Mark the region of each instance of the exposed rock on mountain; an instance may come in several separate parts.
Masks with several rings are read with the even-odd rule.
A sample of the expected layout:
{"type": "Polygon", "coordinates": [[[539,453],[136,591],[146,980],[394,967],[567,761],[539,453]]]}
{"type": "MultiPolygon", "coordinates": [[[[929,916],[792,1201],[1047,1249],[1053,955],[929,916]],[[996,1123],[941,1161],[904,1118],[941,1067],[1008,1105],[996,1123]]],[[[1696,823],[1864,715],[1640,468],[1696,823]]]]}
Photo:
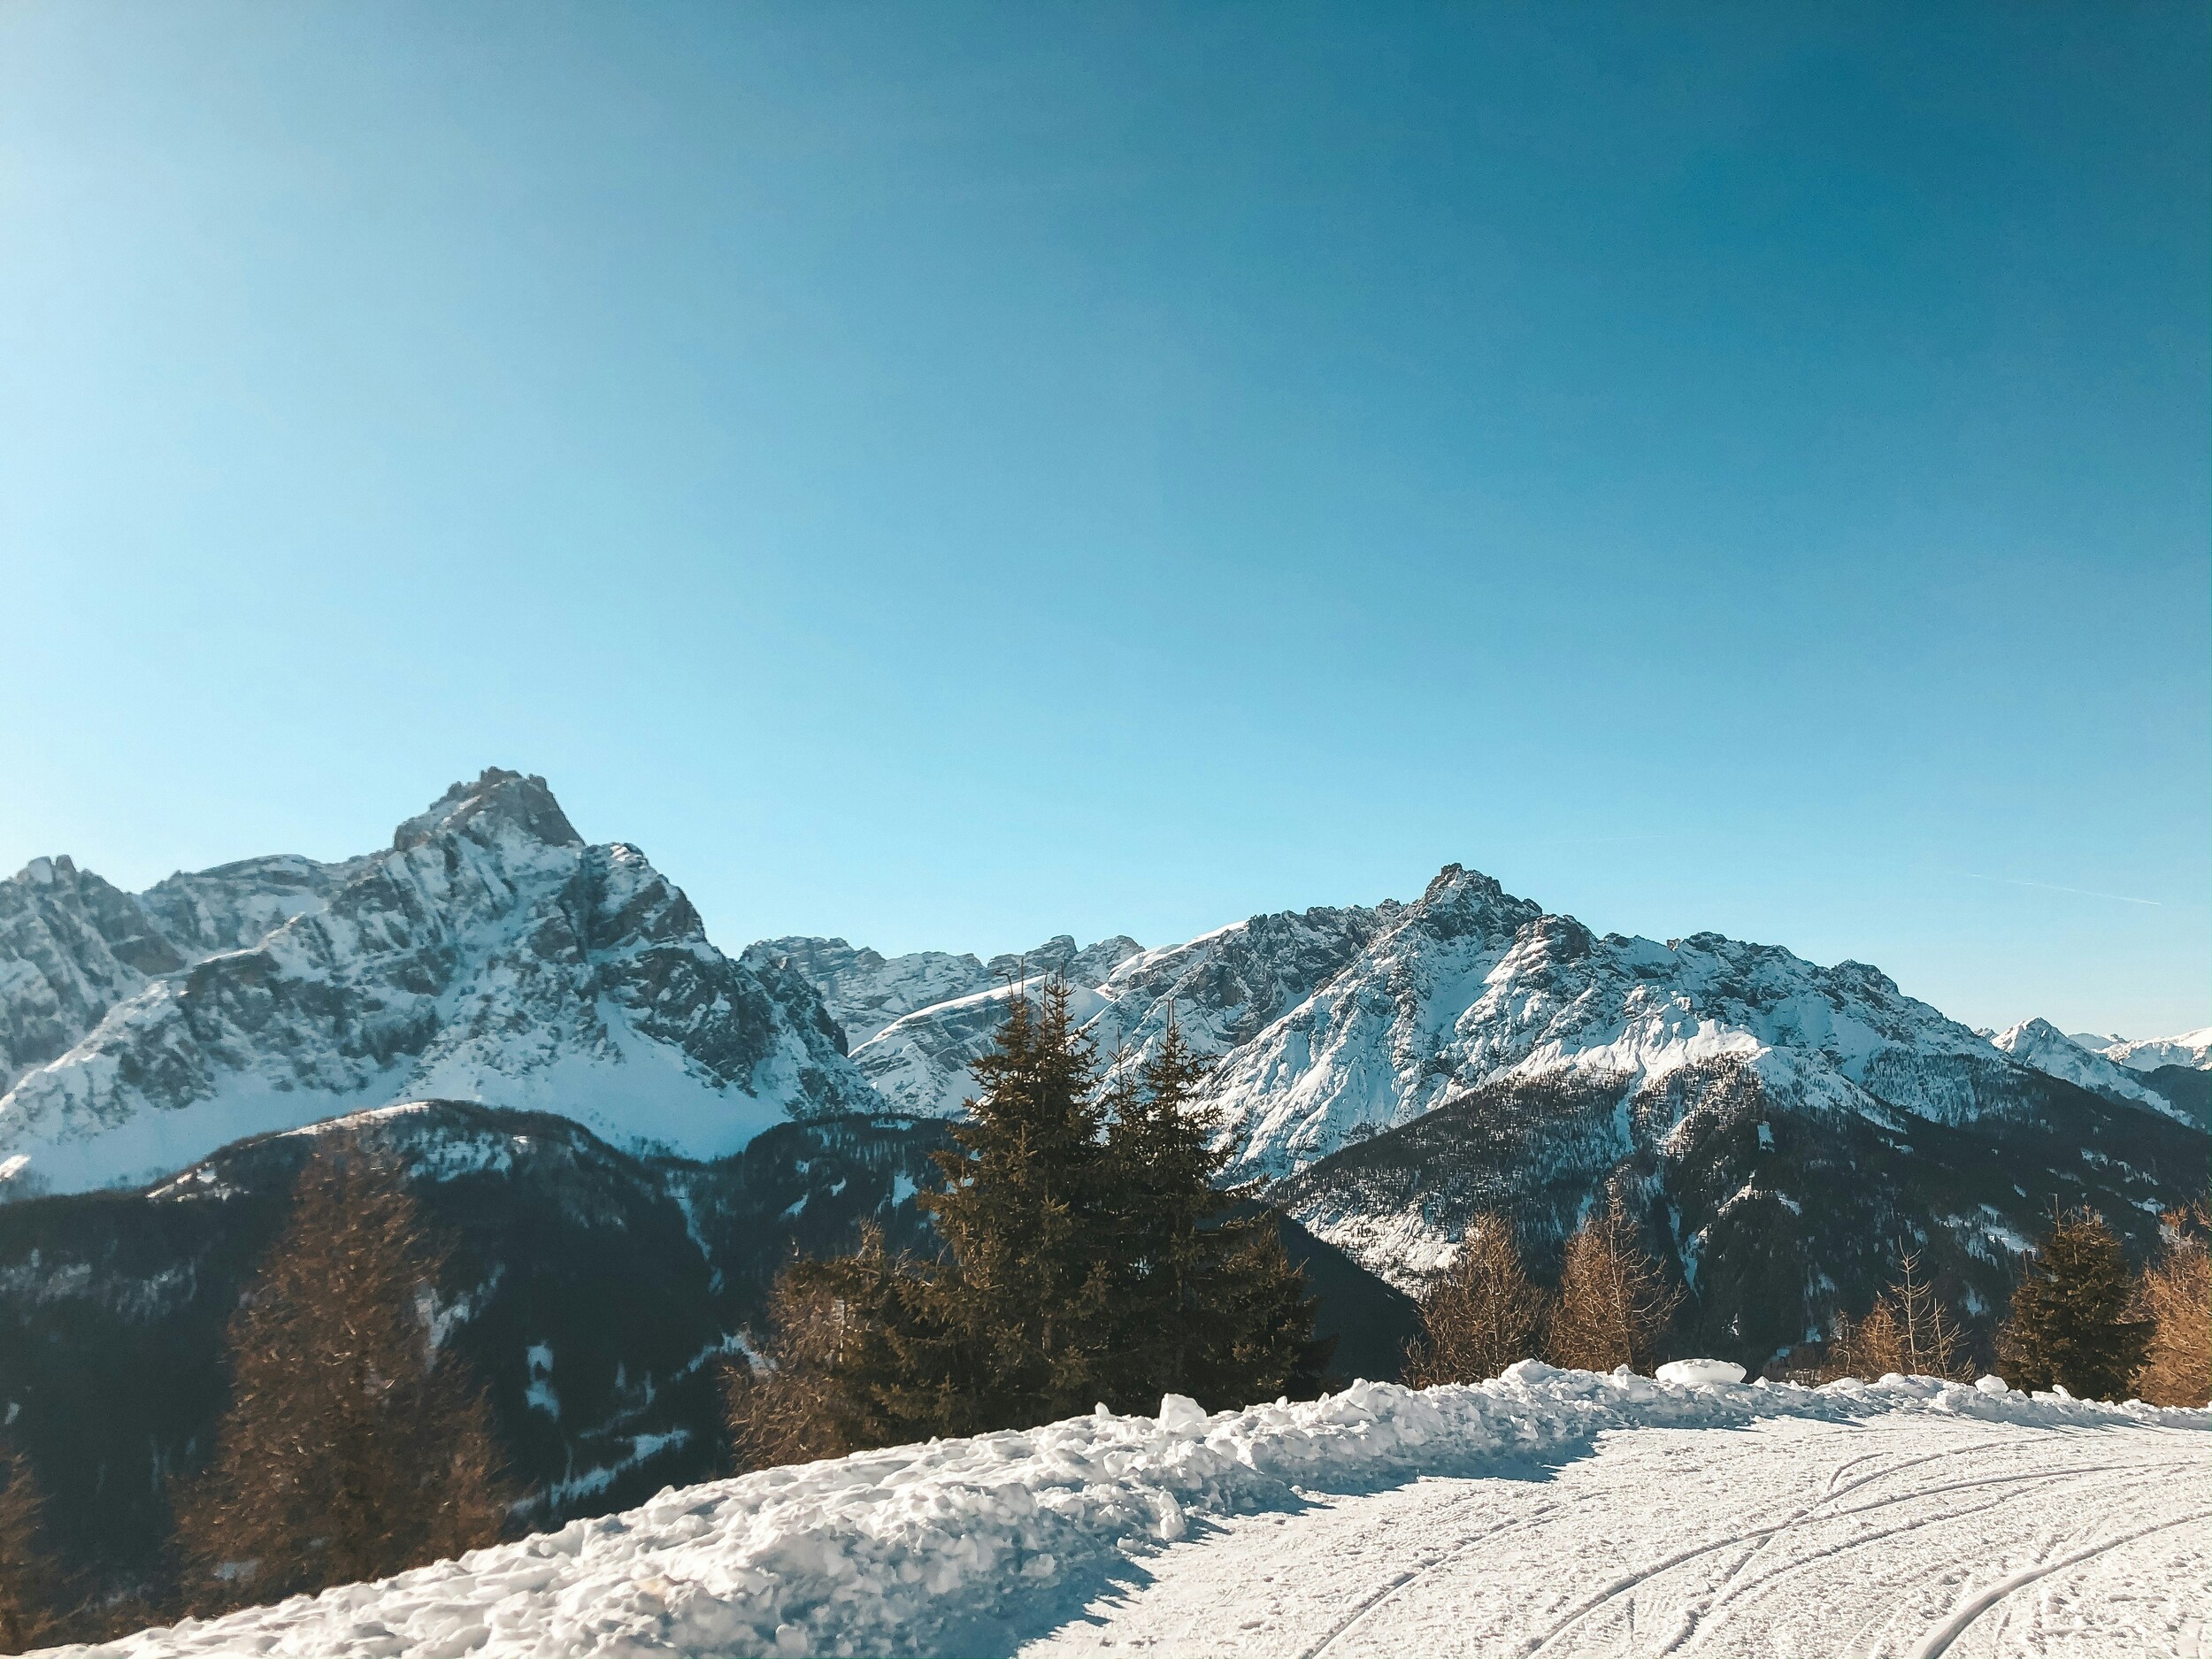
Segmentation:
{"type": "Polygon", "coordinates": [[[699,1156],[727,1153],[784,1118],[874,1106],[814,987],[790,968],[734,963],[710,945],[692,905],[630,845],[585,846],[541,780],[492,769],[401,826],[388,850],[339,864],[270,857],[171,879],[135,900],[59,861],[39,861],[0,891],[1,1026],[18,1072],[0,1103],[0,1172],[15,1186],[67,1190],[153,1177],[239,1137],[402,1098],[435,1094],[569,1110],[619,1141],[663,1143],[699,1156]]]}
{"type": "Polygon", "coordinates": [[[1706,933],[1668,942],[1604,934],[1504,893],[1494,879],[1450,864],[1310,1000],[1228,1056],[1209,1088],[1246,1136],[1245,1169],[1280,1176],[1335,1151],[1354,1133],[1373,1133],[1409,1122],[1448,1099],[1501,1079],[1568,1073],[1642,1082],[1694,1064],[1732,1058],[1752,1068],[1777,1097],[1880,1118],[1899,1111],[1947,1123],[2007,1109],[2023,1070],[1973,1032],[1908,996],[1875,968],[1851,961],[1821,968],[1785,950],[1706,933]]]}

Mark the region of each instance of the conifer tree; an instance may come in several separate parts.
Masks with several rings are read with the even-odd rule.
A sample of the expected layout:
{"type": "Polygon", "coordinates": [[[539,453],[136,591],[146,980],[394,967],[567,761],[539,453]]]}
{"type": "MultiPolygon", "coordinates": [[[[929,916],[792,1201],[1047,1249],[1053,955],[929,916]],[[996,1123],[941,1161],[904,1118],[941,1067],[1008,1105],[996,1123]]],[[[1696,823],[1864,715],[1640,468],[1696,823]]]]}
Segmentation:
{"type": "Polygon", "coordinates": [[[1087,1409],[1095,1401],[1110,1348],[1108,1269],[1098,1246],[1102,1152],[1093,1045],[1073,1025],[1064,979],[1043,985],[1033,1008],[1025,991],[1012,996],[994,1049],[972,1068],[980,1087],[964,1120],[950,1126],[956,1148],[934,1155],[946,1185],[921,1201],[950,1257],[950,1268],[917,1283],[912,1317],[883,1333],[887,1356],[903,1364],[877,1392],[902,1412],[934,1398],[942,1406],[939,1432],[959,1433],[1045,1421],[1087,1409]]]}
{"type": "Polygon", "coordinates": [[[356,1140],[326,1142],[305,1165],[296,1187],[291,1215],[228,1328],[233,1402],[218,1427],[211,1467],[180,1505],[180,1543],[196,1571],[189,1598],[209,1609],[383,1576],[495,1540],[504,1514],[487,1402],[456,1356],[433,1349],[421,1306],[434,1292],[442,1259],[397,1175],[356,1140]]]}
{"type": "Polygon", "coordinates": [[[1419,1333],[1409,1342],[1402,1380],[1413,1387],[1487,1380],[1517,1361],[1534,1356],[1545,1311],[1544,1297],[1526,1278],[1509,1223],[1501,1215],[1487,1212],[1471,1220],[1452,1266],[1427,1286],[1418,1302],[1419,1333]]]}
{"type": "Polygon", "coordinates": [[[1125,1409],[1148,1409],[1164,1391],[1187,1394],[1215,1409],[1317,1385],[1333,1343],[1317,1344],[1312,1336],[1314,1302],[1281,1246],[1273,1214],[1247,1202],[1250,1195],[1218,1186],[1233,1152],[1221,1140],[1219,1114],[1197,1101],[1205,1066],[1170,1011],[1169,1024],[1151,1057],[1132,1077],[1118,1066],[1103,1095],[1110,1118],[1102,1170],[1106,1196],[1102,1247],[1109,1259],[1113,1340],[1107,1354],[1108,1402],[1125,1409]]]}
{"type": "Polygon", "coordinates": [[[2131,1310],[2132,1286],[2118,1240],[2101,1217],[2086,1209],[2057,1214],[2051,1232],[2029,1258],[1999,1340],[2001,1371],[2013,1386],[2038,1390],[2061,1385],[2078,1399],[2111,1400],[2124,1397],[2130,1379],[2144,1361],[2150,1324],[2131,1310]]]}
{"type": "Polygon", "coordinates": [[[0,1451],[0,1653],[19,1654],[57,1637],[65,1599],[65,1576],[48,1547],[43,1526],[43,1496],[27,1458],[16,1448],[0,1451]]]}
{"type": "Polygon", "coordinates": [[[2212,1260],[2208,1254],[2208,1212],[2200,1202],[2183,1210],[2169,1211],[2162,1219],[2162,1252],[2159,1260],[2147,1268],[2138,1285],[2138,1313],[2151,1325],[2146,1359],[2132,1385],[2137,1396],[2152,1404],[2202,1407],[2212,1395],[2212,1260]]]}
{"type": "Polygon", "coordinates": [[[1616,1194],[1569,1239],[1547,1339],[1548,1359],[1563,1367],[1607,1371],[1623,1364],[1647,1372],[1658,1355],[1658,1345],[1681,1299],[1681,1291],[1669,1285],[1659,1263],[1637,1244],[1634,1225],[1616,1194]]]}
{"type": "Polygon", "coordinates": [[[828,1261],[796,1261],[777,1276],[765,1328],[755,1333],[758,1361],[734,1363],[725,1372],[729,1426],[741,1469],[756,1469],[831,1456],[949,1432],[956,1422],[972,1425],[972,1403],[953,1396],[952,1332],[944,1317],[943,1267],[895,1258],[886,1248],[880,1226],[868,1225],[855,1253],[828,1261]]]}

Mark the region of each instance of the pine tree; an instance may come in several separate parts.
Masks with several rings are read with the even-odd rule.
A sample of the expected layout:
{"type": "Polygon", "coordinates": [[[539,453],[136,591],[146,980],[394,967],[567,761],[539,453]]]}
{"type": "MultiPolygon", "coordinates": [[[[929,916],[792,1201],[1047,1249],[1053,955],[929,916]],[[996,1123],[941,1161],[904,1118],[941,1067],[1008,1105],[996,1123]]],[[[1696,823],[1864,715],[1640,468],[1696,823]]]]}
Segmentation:
{"type": "Polygon", "coordinates": [[[219,1425],[211,1467],[180,1505],[180,1541],[197,1576],[191,1599],[209,1609],[384,1576],[495,1540],[504,1516],[488,1406],[457,1356],[434,1349],[421,1308],[436,1286],[443,1259],[396,1172],[354,1140],[326,1142],[301,1171],[288,1225],[267,1255],[227,1333],[233,1402],[219,1425]]]}
{"type": "Polygon", "coordinates": [[[2150,1326],[2145,1362],[2131,1385],[2137,1396],[2152,1404],[2202,1407],[2212,1395],[2212,1259],[2208,1253],[2208,1210],[2203,1203],[2162,1216],[2161,1259],[2147,1267],[2138,1284],[2136,1313],[2150,1326]]]}
{"type": "Polygon", "coordinates": [[[1547,1339],[1548,1357],[1553,1363],[1569,1368],[1606,1371],[1624,1364],[1638,1371],[1648,1371],[1658,1352],[1658,1345],[1682,1297],[1679,1290],[1669,1285],[1659,1263],[1638,1246],[1633,1225],[1617,1194],[1569,1240],[1547,1339]]]}
{"type": "Polygon", "coordinates": [[[2078,1399],[2110,1400],[2124,1397],[2130,1379],[2142,1363],[2150,1335],[2149,1322],[2131,1312],[2132,1286],[2118,1240],[2100,1217],[2085,1210],[2056,1215],[2052,1231],[2028,1260],[1999,1340],[2000,1370],[2015,1387],[2042,1390],[2059,1385],[2078,1399]]]}
{"type": "Polygon", "coordinates": [[[973,1402],[955,1396],[951,1328],[944,1317],[943,1268],[895,1257],[886,1249],[880,1227],[868,1225],[855,1253],[826,1261],[796,1261],[780,1274],[772,1290],[766,1327],[755,1335],[759,1361],[732,1365],[725,1375],[729,1425],[740,1467],[749,1470],[818,1459],[976,1426],[973,1402]]]}
{"type": "Polygon", "coordinates": [[[1515,1362],[1534,1356],[1545,1311],[1544,1298],[1525,1275],[1509,1222],[1497,1214],[1482,1214],[1470,1222],[1454,1263],[1425,1290],[1418,1305],[1420,1332],[1408,1345],[1402,1381],[1415,1388],[1493,1379],[1515,1362]]]}
{"type": "Polygon", "coordinates": [[[18,1448],[9,1448],[0,1454],[0,1652],[16,1655],[58,1637],[66,1596],[65,1576],[47,1545],[43,1525],[43,1497],[29,1462],[18,1448]]]}
{"type": "Polygon", "coordinates": [[[1217,1113],[1197,1101],[1205,1065],[1186,1040],[1171,1012],[1159,1044],[1134,1077],[1117,1066],[1102,1098],[1110,1118],[1102,1167],[1105,1232],[1099,1241],[1109,1263],[1110,1318],[1115,1332],[1105,1363],[1107,1402],[1125,1409],[1149,1409],[1164,1392],[1182,1392],[1214,1409],[1317,1386],[1334,1341],[1316,1343],[1312,1333],[1315,1302],[1281,1246],[1274,1214],[1250,1202],[1250,1194],[1217,1185],[1232,1156],[1217,1113]]]}

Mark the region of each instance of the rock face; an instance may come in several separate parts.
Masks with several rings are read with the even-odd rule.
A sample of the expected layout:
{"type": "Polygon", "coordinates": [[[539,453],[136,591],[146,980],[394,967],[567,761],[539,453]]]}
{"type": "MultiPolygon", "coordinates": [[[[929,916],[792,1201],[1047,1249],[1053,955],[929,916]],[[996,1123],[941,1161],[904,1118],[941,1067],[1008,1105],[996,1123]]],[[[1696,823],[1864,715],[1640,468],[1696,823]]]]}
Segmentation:
{"type": "Polygon", "coordinates": [[[71,1190],[155,1178],[244,1134],[299,1125],[396,1099],[434,1095],[567,1110],[616,1141],[719,1156],[784,1118],[874,1106],[813,986],[790,968],[733,962],[710,944],[691,903],[630,845],[584,845],[541,779],[492,769],[400,826],[388,850],[334,865],[272,857],[172,878],[135,900],[62,861],[39,861],[0,889],[0,1018],[12,1071],[0,1106],[0,1169],[16,1190],[71,1190]]]}

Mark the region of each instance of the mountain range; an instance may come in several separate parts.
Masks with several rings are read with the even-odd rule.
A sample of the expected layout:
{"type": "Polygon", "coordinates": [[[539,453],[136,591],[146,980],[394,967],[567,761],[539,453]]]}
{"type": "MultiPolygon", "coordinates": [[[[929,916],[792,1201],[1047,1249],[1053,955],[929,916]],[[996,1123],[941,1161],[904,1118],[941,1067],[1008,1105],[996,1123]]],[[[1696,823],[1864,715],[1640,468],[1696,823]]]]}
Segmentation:
{"type": "Polygon", "coordinates": [[[1649,1246],[1691,1290],[1684,1340],[1757,1369],[1862,1309],[1910,1248],[1984,1328],[2055,1204],[2095,1204],[2139,1254],[2163,1210],[2204,1193],[2208,1033],[2147,1041],[2066,1034],[2042,1019],[1983,1034],[1909,996],[1876,968],[1705,933],[1663,941],[1594,932],[1453,864],[1413,900],[1261,914],[1164,948],[1061,936],[1001,957],[932,951],[890,956],[841,939],[784,936],[725,954],[684,895],[630,844],[585,844],[541,779],[493,768],[399,825],[388,848],[332,864],[279,855],[174,876],[133,895],[57,856],[0,882],[0,1406],[50,1476],[64,1530],[151,1543],[166,1472],[192,1464],[220,1401],[219,1330],[316,1125],[339,1119],[388,1144],[463,1249],[454,1317],[545,1514],[584,1513],[712,1466],[718,1435],[711,1371],[792,1251],[845,1248],[864,1220],[923,1241],[916,1199],[1010,1001],[1052,977],[1109,1063],[1139,1063],[1174,1025],[1210,1063],[1202,1096],[1233,1143],[1233,1174],[1283,1213],[1286,1235],[1321,1282],[1345,1365],[1388,1372],[1416,1291],[1485,1210],[1511,1216],[1539,1277],[1554,1271],[1563,1237],[1609,1192],[1630,1202],[1649,1246]]]}

